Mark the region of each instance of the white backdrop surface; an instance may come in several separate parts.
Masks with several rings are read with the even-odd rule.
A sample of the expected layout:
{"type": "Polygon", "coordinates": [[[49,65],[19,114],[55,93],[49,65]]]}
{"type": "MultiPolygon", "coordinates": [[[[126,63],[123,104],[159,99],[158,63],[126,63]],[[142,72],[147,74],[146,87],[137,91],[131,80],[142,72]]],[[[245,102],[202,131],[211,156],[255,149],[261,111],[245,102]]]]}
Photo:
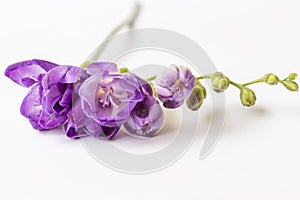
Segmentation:
{"type": "MultiPolygon", "coordinates": [[[[198,159],[200,150],[208,123],[207,117],[210,111],[208,103],[200,110],[202,118],[199,135],[193,145],[180,160],[162,171],[145,175],[130,175],[114,171],[98,163],[83,147],[79,141],[68,140],[59,130],[43,134],[33,130],[27,120],[20,115],[19,106],[27,90],[16,85],[3,75],[6,66],[19,61],[35,58],[43,59],[62,64],[79,65],[95,46],[104,38],[106,34],[130,12],[132,1],[126,0],[71,0],[26,0],[0,0],[0,86],[1,90],[0,107],[1,136],[0,143],[0,199],[106,199],[160,199],[251,200],[266,199],[279,200],[283,199],[296,200],[300,199],[300,143],[300,93],[290,93],[281,86],[273,87],[265,85],[254,86],[258,98],[255,108],[245,108],[240,105],[238,90],[230,87],[226,93],[226,117],[222,137],[211,154],[203,160],[198,159]]],[[[168,0],[144,0],[142,4],[142,10],[135,28],[164,28],[184,34],[203,47],[218,68],[231,78],[240,82],[251,80],[271,71],[283,78],[293,71],[300,74],[300,11],[300,3],[296,0],[226,0],[196,1],[168,0]]]]}

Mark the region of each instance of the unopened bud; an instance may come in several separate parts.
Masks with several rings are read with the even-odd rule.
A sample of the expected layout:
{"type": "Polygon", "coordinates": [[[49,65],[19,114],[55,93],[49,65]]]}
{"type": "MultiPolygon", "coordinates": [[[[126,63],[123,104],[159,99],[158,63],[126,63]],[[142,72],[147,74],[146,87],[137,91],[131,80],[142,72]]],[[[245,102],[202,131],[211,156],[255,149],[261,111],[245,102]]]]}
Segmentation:
{"type": "Polygon", "coordinates": [[[213,78],[219,77],[223,77],[224,76],[223,73],[219,72],[215,72],[213,75],[213,78]]]}
{"type": "Polygon", "coordinates": [[[195,111],[199,109],[203,103],[203,102],[206,97],[206,88],[201,85],[196,85],[193,89],[191,94],[186,100],[186,104],[189,109],[193,111],[195,111]]]}
{"type": "Polygon", "coordinates": [[[288,79],[292,81],[296,79],[298,75],[295,73],[291,73],[288,77],[288,79]]]}
{"type": "Polygon", "coordinates": [[[240,92],[240,97],[241,101],[244,106],[253,106],[255,104],[256,98],[255,94],[251,89],[244,87],[243,87],[240,92]]]}
{"type": "Polygon", "coordinates": [[[212,80],[212,89],[216,92],[221,93],[219,92],[223,92],[229,87],[230,81],[227,77],[222,74],[223,73],[217,72],[213,75],[212,80]]]}
{"type": "Polygon", "coordinates": [[[119,69],[120,71],[120,73],[127,73],[129,71],[128,68],[124,67],[119,69]]]}
{"type": "Polygon", "coordinates": [[[279,78],[274,74],[271,73],[267,74],[264,76],[264,80],[267,84],[271,85],[275,85],[279,82],[279,78]]]}
{"type": "Polygon", "coordinates": [[[288,90],[293,91],[298,91],[298,84],[296,82],[288,80],[283,80],[282,83],[288,90]]]}

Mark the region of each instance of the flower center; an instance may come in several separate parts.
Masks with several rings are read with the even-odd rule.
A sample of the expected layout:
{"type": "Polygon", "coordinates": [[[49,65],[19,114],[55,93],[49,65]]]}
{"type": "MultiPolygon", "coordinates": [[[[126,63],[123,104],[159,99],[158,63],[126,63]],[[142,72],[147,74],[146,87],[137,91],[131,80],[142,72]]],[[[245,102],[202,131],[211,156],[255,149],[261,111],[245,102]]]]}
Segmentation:
{"type": "Polygon", "coordinates": [[[170,92],[173,94],[178,94],[180,91],[180,87],[181,81],[180,80],[176,80],[174,84],[170,89],[170,92]]]}

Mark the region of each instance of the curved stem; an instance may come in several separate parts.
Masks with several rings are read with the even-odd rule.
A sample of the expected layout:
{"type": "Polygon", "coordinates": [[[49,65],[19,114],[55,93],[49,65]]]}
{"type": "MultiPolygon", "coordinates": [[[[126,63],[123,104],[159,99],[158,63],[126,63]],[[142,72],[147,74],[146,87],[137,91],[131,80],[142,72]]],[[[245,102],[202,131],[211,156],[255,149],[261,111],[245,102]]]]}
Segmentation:
{"type": "Polygon", "coordinates": [[[248,82],[244,84],[241,85],[246,86],[257,83],[264,82],[264,78],[260,78],[253,81],[249,82],[248,82]]]}
{"type": "Polygon", "coordinates": [[[155,75],[151,77],[146,79],[147,81],[151,81],[156,79],[157,75],[155,75]]]}
{"type": "Polygon", "coordinates": [[[130,29],[131,29],[138,16],[140,9],[141,6],[140,5],[136,0],[134,6],[134,7],[132,12],[128,18],[123,21],[117,26],[106,36],[104,40],[88,57],[82,64],[82,68],[85,68],[87,65],[87,63],[90,63],[94,61],[98,60],[98,59],[103,51],[104,50],[111,39],[111,38],[119,32],[124,28],[127,27],[130,29]]]}
{"type": "Polygon", "coordinates": [[[198,80],[209,78],[212,78],[213,74],[206,74],[208,75],[204,75],[196,78],[198,80]]]}
{"type": "Polygon", "coordinates": [[[245,86],[240,84],[239,84],[232,81],[230,81],[230,84],[240,89],[241,89],[245,86]]]}

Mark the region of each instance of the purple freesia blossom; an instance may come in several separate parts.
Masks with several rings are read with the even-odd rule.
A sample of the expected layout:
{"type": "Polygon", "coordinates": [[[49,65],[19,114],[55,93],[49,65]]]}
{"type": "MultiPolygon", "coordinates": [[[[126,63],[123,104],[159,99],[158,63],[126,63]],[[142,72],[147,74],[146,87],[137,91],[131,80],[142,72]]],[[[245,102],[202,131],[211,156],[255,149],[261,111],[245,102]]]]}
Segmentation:
{"type": "Polygon", "coordinates": [[[96,62],[89,65],[85,70],[78,67],[58,65],[47,61],[39,60],[30,60],[11,65],[5,70],[5,75],[21,86],[26,87],[30,87],[30,91],[24,99],[20,108],[21,114],[28,118],[34,129],[43,130],[52,129],[60,125],[64,124],[64,131],[68,137],[75,139],[87,136],[92,136],[98,138],[111,139],[117,134],[122,124],[130,133],[146,136],[153,136],[161,128],[163,121],[163,114],[162,109],[159,103],[153,95],[152,88],[146,81],[131,73],[120,73],[115,63],[101,62],[96,62]]]}
{"type": "Polygon", "coordinates": [[[195,77],[194,77],[189,69],[183,66],[170,66],[172,67],[168,68],[161,73],[156,77],[156,82],[155,86],[158,98],[163,102],[163,106],[167,108],[177,108],[181,106],[184,102],[184,99],[188,97],[190,95],[195,83],[195,77]]]}
{"type": "Polygon", "coordinates": [[[30,60],[21,62],[11,65],[6,69],[5,74],[8,77],[18,84],[24,87],[32,87],[23,101],[20,110],[22,115],[28,118],[33,128],[40,130],[52,129],[64,123],[67,119],[67,114],[71,108],[72,100],[73,86],[80,78],[84,79],[87,76],[84,70],[78,67],[66,66],[61,66],[47,61],[39,60],[30,60]]]}
{"type": "MultiPolygon", "coordinates": [[[[120,74],[117,66],[113,63],[97,62],[87,66],[87,71],[91,76],[83,83],[79,89],[79,95],[83,112],[87,118],[91,119],[93,123],[96,122],[100,126],[104,134],[110,138],[111,133],[120,128],[120,126],[128,120],[133,109],[137,103],[143,101],[145,95],[143,90],[142,79],[131,73],[120,74]]],[[[95,135],[98,130],[90,129],[89,132],[90,135],[95,135]]]]}

